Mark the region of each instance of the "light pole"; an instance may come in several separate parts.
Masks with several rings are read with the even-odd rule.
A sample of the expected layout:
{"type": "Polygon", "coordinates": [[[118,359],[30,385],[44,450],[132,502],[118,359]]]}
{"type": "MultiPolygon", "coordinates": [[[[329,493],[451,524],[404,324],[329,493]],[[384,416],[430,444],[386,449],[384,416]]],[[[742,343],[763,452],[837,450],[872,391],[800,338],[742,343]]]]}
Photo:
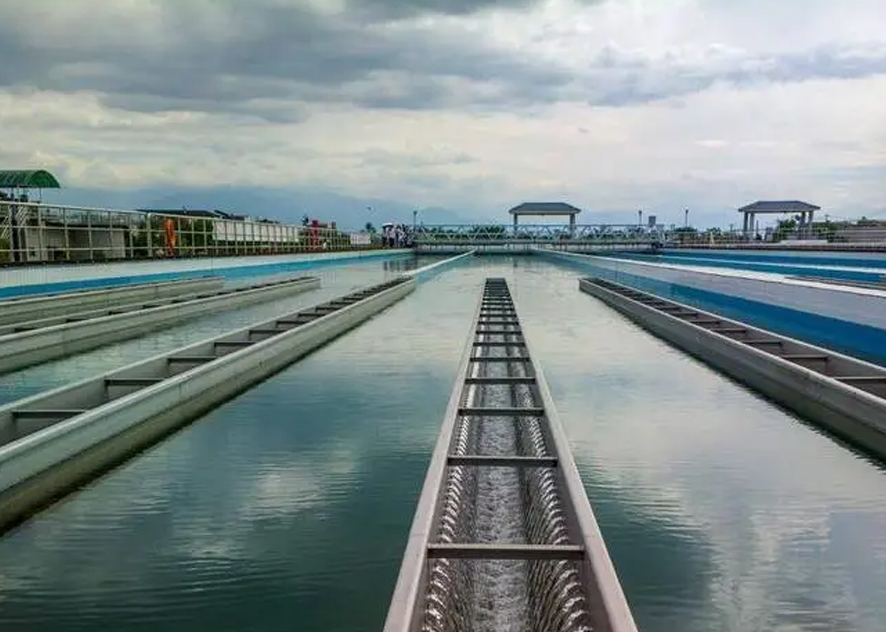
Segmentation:
{"type": "Polygon", "coordinates": [[[413,221],[412,226],[413,234],[415,233],[416,227],[418,210],[416,209],[414,210],[413,211],[413,221]]]}
{"type": "Polygon", "coordinates": [[[638,210],[638,226],[641,227],[642,227],[642,217],[643,213],[642,210],[638,210]]]}

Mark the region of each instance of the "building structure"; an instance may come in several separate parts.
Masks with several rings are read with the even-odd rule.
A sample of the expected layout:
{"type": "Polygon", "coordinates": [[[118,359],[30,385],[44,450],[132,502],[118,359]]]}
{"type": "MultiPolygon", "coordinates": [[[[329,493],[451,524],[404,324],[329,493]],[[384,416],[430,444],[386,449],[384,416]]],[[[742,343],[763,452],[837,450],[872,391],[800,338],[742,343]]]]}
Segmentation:
{"type": "Polygon", "coordinates": [[[807,235],[812,227],[814,212],[820,210],[819,206],[796,200],[787,201],[758,201],[740,208],[739,212],[743,214],[743,234],[747,236],[756,234],[756,214],[777,214],[781,215],[788,214],[798,217],[798,233],[801,237],[807,235]]]}
{"type": "Polygon", "coordinates": [[[518,232],[519,218],[527,216],[544,217],[568,217],[569,225],[569,235],[574,234],[575,229],[576,217],[581,211],[576,207],[566,203],[560,202],[526,202],[512,208],[509,211],[513,218],[513,223],[514,233],[518,232]]]}

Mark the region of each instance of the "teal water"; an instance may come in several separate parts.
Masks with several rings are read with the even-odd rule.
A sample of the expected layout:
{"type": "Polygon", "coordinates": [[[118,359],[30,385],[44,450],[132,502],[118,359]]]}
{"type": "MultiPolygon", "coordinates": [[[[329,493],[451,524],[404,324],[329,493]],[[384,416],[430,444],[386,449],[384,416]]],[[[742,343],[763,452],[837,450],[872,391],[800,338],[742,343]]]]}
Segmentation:
{"type": "Polygon", "coordinates": [[[415,504],[484,277],[507,277],[526,331],[543,366],[597,515],[641,630],[651,632],[709,630],[835,630],[881,632],[886,618],[886,471],[642,331],[577,289],[577,274],[537,260],[492,258],[446,271],[374,319],[230,402],[0,540],[0,630],[378,630],[383,622],[415,504]]]}
{"type": "Polygon", "coordinates": [[[371,284],[381,282],[408,270],[438,261],[440,257],[424,256],[420,257],[364,261],[295,272],[286,272],[229,280],[226,285],[232,287],[305,275],[320,277],[320,289],[232,310],[221,310],[217,313],[196,318],[159,331],[155,331],[79,354],[0,376],[0,405],[81,379],[117,368],[139,360],[215,336],[221,332],[245,326],[321,302],[371,284]]]}

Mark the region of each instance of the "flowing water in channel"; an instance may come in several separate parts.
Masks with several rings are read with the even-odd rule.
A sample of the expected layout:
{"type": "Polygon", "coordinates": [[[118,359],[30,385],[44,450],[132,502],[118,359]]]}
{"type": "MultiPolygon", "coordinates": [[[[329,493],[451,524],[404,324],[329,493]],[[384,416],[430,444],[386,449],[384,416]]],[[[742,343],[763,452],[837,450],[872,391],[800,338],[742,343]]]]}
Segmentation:
{"type": "MultiPolygon", "coordinates": [[[[593,506],[642,632],[846,631],[882,632],[886,614],[886,470],[643,331],[577,288],[577,274],[534,259],[488,258],[446,271],[373,320],[222,406],[144,454],[83,489],[0,540],[0,630],[221,630],[378,631],[383,622],[421,485],[485,276],[507,277],[526,333],[548,380],[593,506]]],[[[0,379],[0,393],[6,400],[108,368],[276,313],[270,306],[256,306],[157,334],[0,379]]],[[[325,270],[323,298],[394,274],[376,263],[325,270]]],[[[317,293],[288,299],[293,309],[322,299],[317,293]]]]}

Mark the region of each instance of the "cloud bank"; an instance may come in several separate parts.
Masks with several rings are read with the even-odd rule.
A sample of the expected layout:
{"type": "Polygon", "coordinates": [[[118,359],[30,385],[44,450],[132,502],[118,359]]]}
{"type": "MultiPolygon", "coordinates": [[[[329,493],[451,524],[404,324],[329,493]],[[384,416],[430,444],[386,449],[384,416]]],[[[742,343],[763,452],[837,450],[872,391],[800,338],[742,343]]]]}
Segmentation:
{"type": "Polygon", "coordinates": [[[759,198],[807,198],[839,217],[882,210],[881,183],[886,170],[886,120],[879,105],[886,96],[886,39],[877,25],[886,22],[886,5],[870,0],[786,2],[703,0],[350,0],[256,0],[249,3],[72,0],[68,2],[0,0],[0,58],[17,60],[0,68],[0,162],[12,166],[41,166],[57,171],[67,186],[106,189],[235,185],[286,190],[321,187],[350,196],[382,198],[420,206],[443,206],[495,219],[511,204],[526,199],[567,199],[590,211],[654,211],[675,222],[685,206],[726,222],[741,204],[759,198]]]}

